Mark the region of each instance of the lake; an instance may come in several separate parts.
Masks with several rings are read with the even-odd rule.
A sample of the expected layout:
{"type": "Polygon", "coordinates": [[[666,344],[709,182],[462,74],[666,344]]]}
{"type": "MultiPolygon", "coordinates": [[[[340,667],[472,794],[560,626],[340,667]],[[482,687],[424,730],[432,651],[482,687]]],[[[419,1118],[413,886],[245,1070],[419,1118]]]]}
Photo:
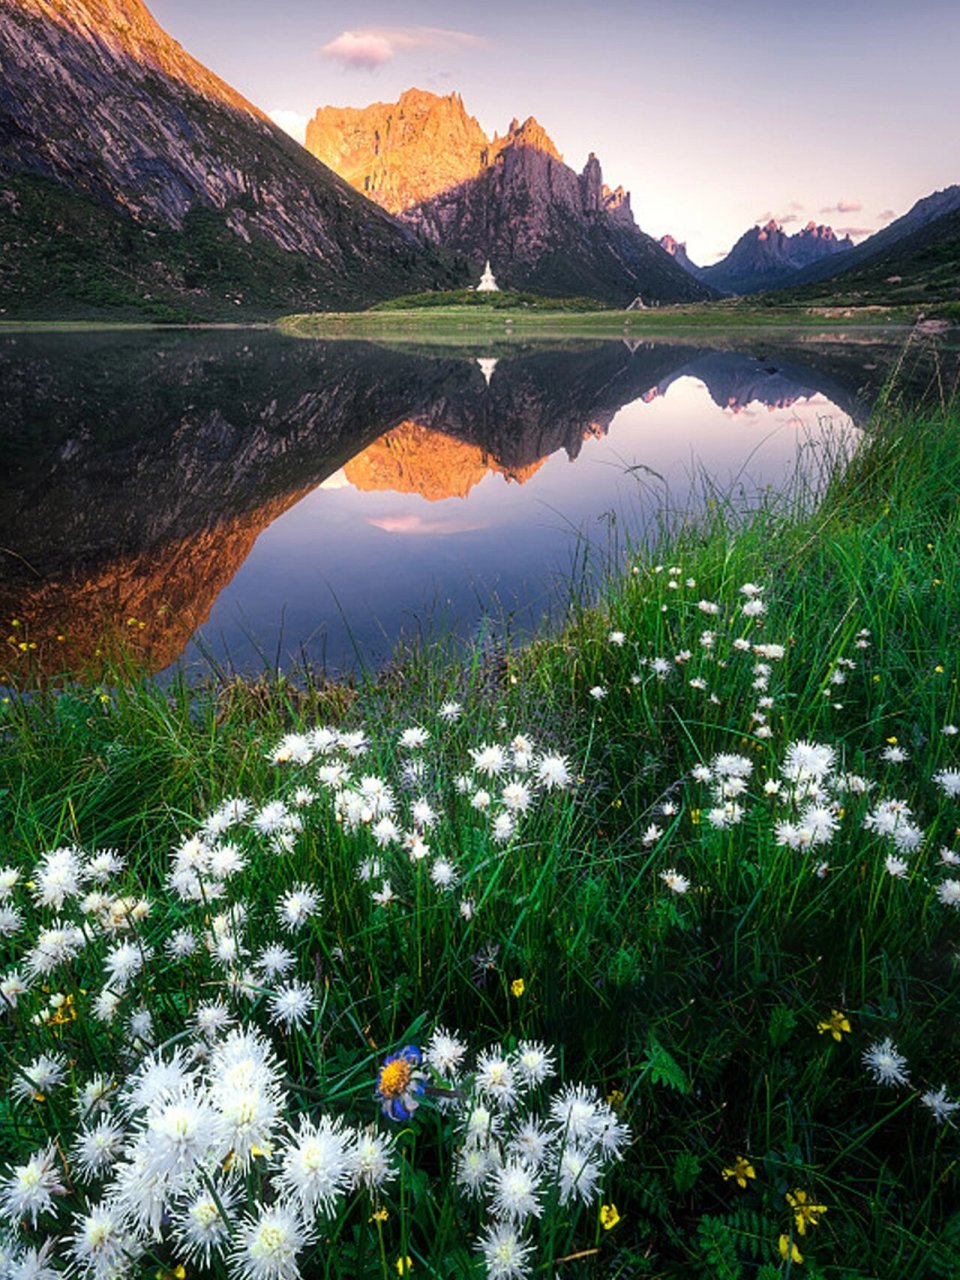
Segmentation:
{"type": "Polygon", "coordinates": [[[942,340],[916,344],[901,361],[902,345],[854,334],[796,338],[774,333],[724,340],[499,342],[447,347],[300,340],[269,332],[268,331],[7,333],[0,336],[0,404],[6,463],[0,483],[0,609],[5,620],[9,669],[79,670],[122,637],[152,673],[184,662],[193,676],[230,669],[249,673],[305,658],[334,672],[386,662],[400,638],[525,634],[545,615],[560,618],[571,597],[669,513],[698,513],[704,502],[703,477],[741,509],[788,481],[801,455],[812,475],[823,452],[856,437],[895,361],[900,389],[919,394],[955,377],[957,348],[942,340]]]}

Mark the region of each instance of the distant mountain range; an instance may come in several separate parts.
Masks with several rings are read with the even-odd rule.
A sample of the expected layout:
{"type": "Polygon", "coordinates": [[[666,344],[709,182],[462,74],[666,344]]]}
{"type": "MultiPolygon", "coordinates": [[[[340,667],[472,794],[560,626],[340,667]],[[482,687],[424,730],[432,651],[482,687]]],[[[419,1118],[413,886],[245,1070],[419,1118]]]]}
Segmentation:
{"type": "Polygon", "coordinates": [[[690,265],[700,279],[725,294],[747,294],[761,292],[784,285],[794,279],[798,271],[810,263],[845,253],[854,247],[849,235],[839,240],[831,227],[810,222],[796,234],[789,235],[777,221],[771,220],[762,226],[754,226],[742,235],[724,259],[707,267],[697,268],[690,265]]]}
{"type": "Polygon", "coordinates": [[[841,303],[865,303],[889,301],[912,304],[960,300],[960,185],[953,185],[918,200],[908,212],[837,260],[816,262],[798,272],[789,283],[799,296],[821,298],[825,295],[841,303]]]}
{"type": "Polygon", "coordinates": [[[260,111],[190,56],[160,28],[139,0],[0,0],[0,242],[0,305],[8,315],[76,307],[156,314],[266,314],[305,308],[355,306],[406,291],[465,283],[465,272],[365,199],[291,140],[260,111]]]}
{"type": "Polygon", "coordinates": [[[488,258],[499,285],[554,295],[585,295],[623,306],[639,296],[647,303],[692,301],[711,297],[713,293],[664,254],[656,242],[635,225],[628,192],[604,185],[600,163],[592,153],[580,174],[565,164],[552,140],[535,118],[512,122],[505,135],[488,138],[474,117],[469,116],[458,93],[443,97],[412,88],[395,103],[377,103],[362,109],[325,107],[318,110],[307,127],[306,148],[430,242],[464,255],[471,261],[475,282],[488,258]]]}

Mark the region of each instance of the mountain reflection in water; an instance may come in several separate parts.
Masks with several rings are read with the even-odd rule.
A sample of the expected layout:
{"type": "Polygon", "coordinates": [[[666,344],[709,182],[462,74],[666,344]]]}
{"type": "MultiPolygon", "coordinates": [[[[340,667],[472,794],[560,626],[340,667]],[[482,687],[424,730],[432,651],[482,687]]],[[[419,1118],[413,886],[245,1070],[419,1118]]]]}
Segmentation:
{"type": "MultiPolygon", "coordinates": [[[[891,353],[837,342],[754,345],[752,351],[715,350],[676,343],[570,343],[561,349],[519,345],[493,353],[419,353],[352,342],[300,342],[270,334],[269,333],[5,335],[0,340],[0,401],[8,462],[0,486],[0,610],[11,623],[8,668],[25,659],[47,671],[85,664],[119,632],[152,672],[176,661],[200,626],[212,652],[245,660],[261,646],[344,664],[354,643],[366,657],[385,656],[405,621],[438,603],[454,607],[456,625],[466,629],[498,599],[509,606],[532,596],[542,606],[577,528],[616,508],[626,467],[662,464],[664,447],[684,465],[716,442],[719,405],[725,422],[768,410],[771,422],[792,404],[809,405],[808,426],[824,415],[862,423],[885,373],[891,353]],[[689,433],[666,408],[697,387],[700,428],[689,433]],[[653,438],[637,437],[634,421],[666,407],[653,438]],[[537,494],[507,512],[507,497],[521,486],[537,494]],[[562,456],[577,461],[576,482],[555,467],[562,456]],[[604,468],[585,468],[586,455],[603,447],[604,468]],[[400,548],[415,533],[418,551],[400,548]],[[381,506],[358,508],[362,494],[381,506]]],[[[745,435],[740,421],[735,470],[764,433],[745,435]]]]}

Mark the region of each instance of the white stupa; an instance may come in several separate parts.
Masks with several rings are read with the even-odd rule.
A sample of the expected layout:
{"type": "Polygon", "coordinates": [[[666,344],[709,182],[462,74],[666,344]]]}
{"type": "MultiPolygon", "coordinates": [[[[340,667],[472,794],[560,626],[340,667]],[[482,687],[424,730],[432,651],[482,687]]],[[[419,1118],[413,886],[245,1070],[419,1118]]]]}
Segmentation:
{"type": "Polygon", "coordinates": [[[487,258],[483,274],[477,286],[477,291],[499,291],[499,287],[496,282],[491,267],[489,259],[487,258]]]}

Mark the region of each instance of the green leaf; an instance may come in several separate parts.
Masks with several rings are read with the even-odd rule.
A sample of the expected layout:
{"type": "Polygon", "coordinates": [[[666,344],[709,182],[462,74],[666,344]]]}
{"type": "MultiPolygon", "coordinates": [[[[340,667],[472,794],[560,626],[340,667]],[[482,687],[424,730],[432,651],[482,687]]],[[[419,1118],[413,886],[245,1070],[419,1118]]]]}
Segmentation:
{"type": "Polygon", "coordinates": [[[679,1152],[675,1159],[673,1171],[673,1179],[674,1185],[679,1194],[683,1195],[690,1191],[696,1182],[700,1174],[702,1166],[698,1158],[687,1152],[679,1152]]]}
{"type": "Polygon", "coordinates": [[[691,1086],[684,1071],[674,1057],[651,1035],[648,1044],[647,1054],[643,1063],[643,1070],[654,1084],[661,1084],[685,1094],[690,1092],[691,1086]]]}
{"type": "Polygon", "coordinates": [[[797,1024],[797,1018],[791,1009],[786,1006],[775,1006],[771,1012],[768,1030],[769,1039],[775,1048],[781,1048],[790,1037],[797,1024]]]}

